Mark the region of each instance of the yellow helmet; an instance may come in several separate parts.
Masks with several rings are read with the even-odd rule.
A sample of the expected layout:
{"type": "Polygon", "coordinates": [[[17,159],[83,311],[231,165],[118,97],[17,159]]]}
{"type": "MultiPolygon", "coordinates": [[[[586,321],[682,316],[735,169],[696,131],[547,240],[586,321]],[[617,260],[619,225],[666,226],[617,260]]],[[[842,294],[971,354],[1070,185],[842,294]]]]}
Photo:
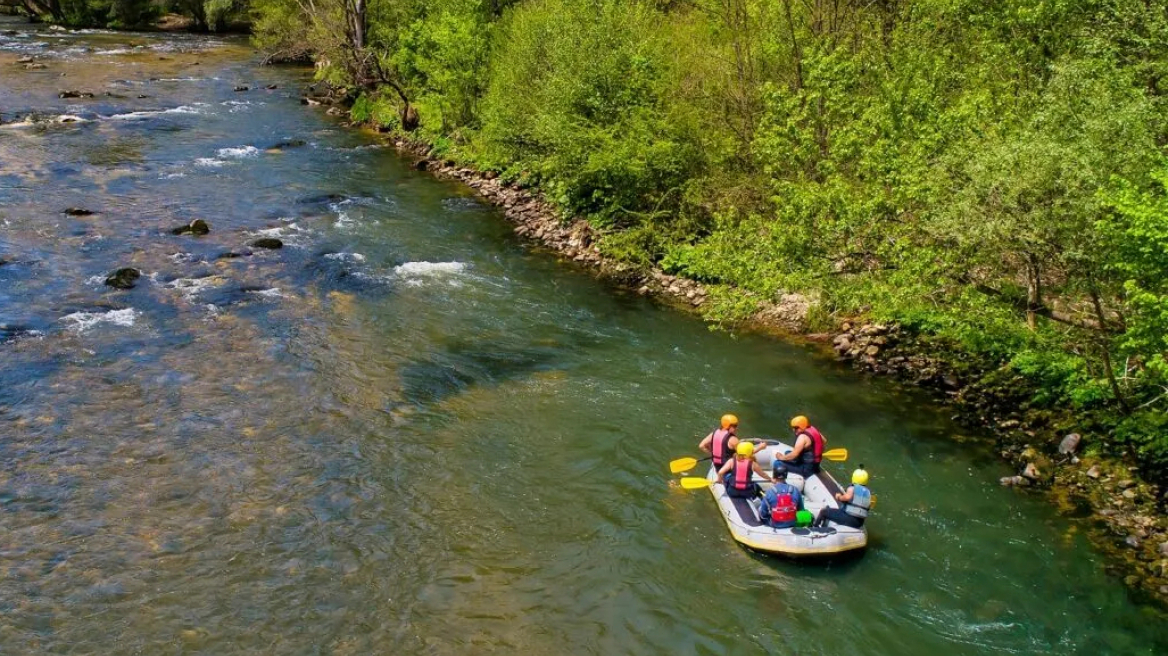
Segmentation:
{"type": "Polygon", "coordinates": [[[745,457],[751,457],[754,452],[754,443],[742,441],[737,444],[736,451],[737,455],[745,457]]]}
{"type": "Polygon", "coordinates": [[[808,418],[805,416],[800,415],[792,418],[790,424],[791,428],[795,428],[800,430],[804,430],[809,427],[810,424],[808,418]]]}
{"type": "Polygon", "coordinates": [[[862,465],[852,473],[851,481],[854,485],[867,485],[869,481],[869,475],[862,465]]]}
{"type": "Polygon", "coordinates": [[[733,426],[737,426],[739,422],[738,418],[732,414],[726,414],[721,417],[721,425],[722,429],[727,429],[733,426]]]}

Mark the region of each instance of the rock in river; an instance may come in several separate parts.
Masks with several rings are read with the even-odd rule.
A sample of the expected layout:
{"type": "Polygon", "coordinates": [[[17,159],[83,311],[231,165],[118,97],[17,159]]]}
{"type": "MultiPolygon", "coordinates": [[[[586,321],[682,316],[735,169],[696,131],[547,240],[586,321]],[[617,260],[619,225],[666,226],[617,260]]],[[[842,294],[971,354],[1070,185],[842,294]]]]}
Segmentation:
{"type": "Polygon", "coordinates": [[[187,234],[196,235],[205,235],[209,233],[210,229],[208,223],[202,219],[195,219],[188,224],[172,229],[172,234],[179,235],[187,234]]]}
{"type": "Polygon", "coordinates": [[[132,289],[135,285],[135,281],[141,276],[141,272],[137,269],[128,267],[118,269],[105,279],[104,284],[113,288],[125,290],[132,289]]]}
{"type": "Polygon", "coordinates": [[[250,243],[251,247],[271,249],[279,249],[283,247],[283,243],[280,239],[274,238],[266,237],[257,239],[250,243]]]}

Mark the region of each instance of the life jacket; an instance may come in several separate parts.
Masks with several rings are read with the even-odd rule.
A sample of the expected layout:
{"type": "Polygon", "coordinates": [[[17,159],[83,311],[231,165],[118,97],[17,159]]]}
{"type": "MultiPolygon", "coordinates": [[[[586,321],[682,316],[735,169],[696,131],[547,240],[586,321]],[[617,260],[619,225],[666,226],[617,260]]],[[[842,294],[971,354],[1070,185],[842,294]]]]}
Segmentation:
{"type": "Polygon", "coordinates": [[[712,434],[711,452],[713,465],[717,470],[724,464],[728,456],[731,456],[730,450],[728,446],[729,438],[732,436],[729,430],[719,428],[714,430],[712,434]]]}
{"type": "Polygon", "coordinates": [[[845,503],[843,511],[852,516],[863,519],[868,517],[871,504],[871,493],[870,489],[863,485],[853,484],[853,497],[852,501],[845,503]]]}
{"type": "Polygon", "coordinates": [[[793,497],[790,491],[791,487],[785,484],[786,492],[782,487],[777,495],[775,504],[771,510],[771,521],[775,523],[796,521],[797,511],[797,507],[793,497]]]}
{"type": "Polygon", "coordinates": [[[825,443],[824,439],[820,432],[813,426],[809,426],[799,433],[804,434],[810,438],[812,449],[804,449],[800,455],[800,459],[803,464],[819,464],[821,461],[825,443]]]}
{"type": "Polygon", "coordinates": [[[752,459],[741,460],[735,457],[730,474],[730,487],[740,491],[748,491],[753,483],[752,476],[753,474],[752,459]]]}

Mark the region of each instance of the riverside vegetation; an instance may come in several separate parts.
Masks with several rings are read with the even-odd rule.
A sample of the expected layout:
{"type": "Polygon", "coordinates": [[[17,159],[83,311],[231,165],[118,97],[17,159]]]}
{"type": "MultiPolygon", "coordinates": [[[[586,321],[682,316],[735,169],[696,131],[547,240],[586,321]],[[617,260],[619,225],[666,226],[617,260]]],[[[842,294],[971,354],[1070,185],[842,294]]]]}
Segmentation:
{"type": "Polygon", "coordinates": [[[896,326],[896,342],[927,356],[940,386],[983,399],[974,404],[1049,458],[1065,432],[1083,434],[1084,461],[1136,467],[1148,482],[1138,499],[1164,510],[1168,465],[1168,119],[1168,6],[1158,0],[872,0],[319,0],[253,0],[249,8],[257,44],[279,60],[315,59],[319,74],[349,105],[352,118],[427,144],[428,157],[458,163],[539,192],[562,216],[586,219],[603,257],[642,270],[655,269],[702,284],[708,318],[728,324],[750,318],[761,305],[795,293],[808,300],[807,332],[837,331],[845,321],[896,326]]]}

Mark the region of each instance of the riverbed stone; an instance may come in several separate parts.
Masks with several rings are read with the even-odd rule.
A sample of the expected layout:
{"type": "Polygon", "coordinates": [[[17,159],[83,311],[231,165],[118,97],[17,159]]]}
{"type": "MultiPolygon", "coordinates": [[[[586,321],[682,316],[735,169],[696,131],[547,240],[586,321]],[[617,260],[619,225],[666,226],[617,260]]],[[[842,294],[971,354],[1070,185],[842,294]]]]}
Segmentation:
{"type": "Polygon", "coordinates": [[[252,247],[269,249],[279,249],[283,247],[283,243],[280,239],[274,238],[266,237],[254,240],[250,244],[252,247]]]}
{"type": "Polygon", "coordinates": [[[104,284],[117,289],[125,290],[132,289],[142,274],[138,269],[129,267],[117,269],[105,279],[104,284]]]}
{"type": "Polygon", "coordinates": [[[1086,476],[1093,479],[1099,479],[1102,474],[1100,467],[1097,465],[1092,465],[1086,473],[1086,476]]]}
{"type": "Polygon", "coordinates": [[[172,234],[179,235],[183,235],[187,234],[199,236],[208,234],[210,230],[209,224],[204,219],[196,219],[185,225],[177,227],[171,230],[172,234]]]}
{"type": "Polygon", "coordinates": [[[1122,497],[1129,500],[1135,500],[1139,495],[1135,489],[1129,488],[1122,491],[1122,497]]]}
{"type": "Polygon", "coordinates": [[[68,207],[62,212],[70,216],[89,216],[95,214],[95,212],[91,210],[83,208],[77,207],[68,207]]]}

